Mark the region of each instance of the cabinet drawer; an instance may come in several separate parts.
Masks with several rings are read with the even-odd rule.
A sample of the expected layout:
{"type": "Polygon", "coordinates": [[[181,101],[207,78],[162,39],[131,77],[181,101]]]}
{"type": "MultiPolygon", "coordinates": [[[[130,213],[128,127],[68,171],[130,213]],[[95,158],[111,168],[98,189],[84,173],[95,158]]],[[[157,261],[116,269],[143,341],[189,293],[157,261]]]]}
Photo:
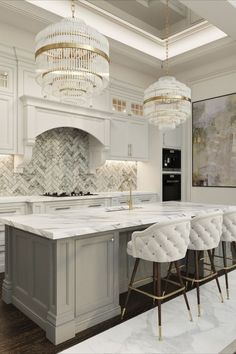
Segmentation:
{"type": "Polygon", "coordinates": [[[48,213],[58,213],[66,211],[70,211],[78,210],[82,208],[92,207],[96,208],[97,207],[103,207],[108,206],[109,200],[103,199],[94,199],[90,200],[87,200],[77,201],[73,203],[64,203],[58,202],[51,204],[51,203],[46,206],[45,208],[45,212],[48,213]]]}
{"type": "Polygon", "coordinates": [[[157,201],[157,199],[156,195],[143,195],[139,196],[136,196],[134,200],[135,200],[135,204],[148,203],[153,203],[157,201]]]}
{"type": "Polygon", "coordinates": [[[15,205],[15,204],[13,205],[1,205],[0,208],[0,218],[6,216],[12,216],[22,214],[26,214],[26,204],[19,204],[15,205]]]}

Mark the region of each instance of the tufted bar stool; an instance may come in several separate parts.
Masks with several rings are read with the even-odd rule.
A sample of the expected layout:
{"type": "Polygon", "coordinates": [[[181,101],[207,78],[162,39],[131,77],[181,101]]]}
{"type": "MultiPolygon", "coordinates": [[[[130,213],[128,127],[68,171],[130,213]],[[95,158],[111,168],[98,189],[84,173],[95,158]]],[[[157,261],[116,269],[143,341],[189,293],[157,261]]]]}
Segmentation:
{"type": "Polygon", "coordinates": [[[182,292],[184,297],[187,308],[190,316],[190,320],[192,321],[192,317],[185,289],[184,283],[182,279],[178,261],[185,257],[189,242],[190,230],[190,218],[182,218],[175,220],[167,221],[155,224],[143,231],[133,232],[131,240],[127,246],[127,253],[132,257],[136,258],[132,274],[124,307],[122,311],[122,319],[124,317],[130,296],[132,290],[139,292],[150,297],[155,301],[157,301],[158,309],[158,317],[159,339],[160,341],[162,338],[161,315],[161,304],[162,300],[175,294],[182,292]],[[145,292],[135,287],[135,276],[139,265],[140,259],[153,262],[153,294],[145,292]],[[176,268],[179,281],[179,283],[174,283],[178,286],[177,290],[167,294],[166,295],[162,293],[161,284],[161,263],[173,262],[176,268]]]}
{"type": "Polygon", "coordinates": [[[222,232],[223,219],[223,215],[221,211],[217,211],[217,212],[201,215],[194,217],[191,221],[190,241],[188,249],[194,251],[195,269],[195,273],[193,278],[188,277],[188,275],[182,277],[196,284],[197,296],[198,312],[198,316],[202,315],[201,314],[200,305],[200,291],[199,284],[207,279],[215,278],[222,302],[223,302],[223,298],[218,278],[218,275],[215,268],[212,252],[219,245],[222,232]],[[210,262],[211,268],[211,275],[203,277],[200,278],[199,273],[199,265],[202,255],[203,251],[207,251],[210,262]]]}
{"type": "Polygon", "coordinates": [[[229,290],[228,275],[228,271],[236,267],[235,261],[236,263],[236,258],[234,261],[234,256],[233,251],[234,250],[236,256],[236,212],[235,210],[233,211],[228,211],[223,214],[223,229],[221,238],[222,244],[223,264],[223,268],[225,276],[226,291],[227,295],[227,299],[229,299],[229,290]],[[231,244],[232,258],[227,258],[226,245],[230,243],[231,244]],[[233,264],[228,266],[227,261],[228,259],[232,260],[233,264]]]}

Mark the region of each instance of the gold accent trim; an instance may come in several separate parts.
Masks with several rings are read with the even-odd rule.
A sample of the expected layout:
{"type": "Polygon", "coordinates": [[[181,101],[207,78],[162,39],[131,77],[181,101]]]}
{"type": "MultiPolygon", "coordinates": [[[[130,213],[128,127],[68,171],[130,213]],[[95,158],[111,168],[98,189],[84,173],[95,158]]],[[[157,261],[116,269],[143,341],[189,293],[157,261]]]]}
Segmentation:
{"type": "Polygon", "coordinates": [[[85,93],[88,91],[81,89],[71,88],[67,87],[69,88],[63,88],[59,90],[59,92],[68,91],[73,91],[78,92],[76,91],[85,93]]]}
{"type": "Polygon", "coordinates": [[[188,310],[189,314],[190,321],[193,322],[193,318],[192,315],[191,310],[188,310]]]}
{"type": "Polygon", "coordinates": [[[160,342],[161,340],[162,342],[162,327],[160,326],[158,326],[159,332],[158,330],[159,334],[158,336],[160,342]]]}
{"type": "Polygon", "coordinates": [[[182,277],[182,278],[192,282],[192,284],[195,283],[200,283],[208,279],[215,277],[217,274],[217,272],[216,272],[214,273],[213,273],[203,278],[197,280],[197,279],[184,276],[183,274],[182,277]]]}
{"type": "Polygon", "coordinates": [[[133,281],[133,285],[140,283],[144,281],[149,280],[153,281],[153,277],[145,277],[147,278],[143,278],[138,280],[134,282],[133,281]]]}
{"type": "Polygon", "coordinates": [[[167,282],[171,284],[179,286],[179,283],[172,280],[163,278],[162,280],[167,282]]]}
{"type": "Polygon", "coordinates": [[[174,291],[163,296],[159,296],[159,297],[152,294],[146,292],[134,287],[130,286],[129,285],[129,289],[133,290],[134,291],[138,292],[142,294],[152,298],[156,300],[162,300],[167,298],[171,296],[184,291],[185,289],[185,287],[181,287],[181,288],[174,291]]]}
{"type": "Polygon", "coordinates": [[[123,320],[126,310],[126,308],[123,308],[121,315],[121,320],[123,320]]]}
{"type": "MultiPolygon", "coordinates": [[[[43,79],[45,76],[54,72],[70,72],[70,71],[74,72],[74,70],[62,69],[54,69],[43,73],[42,76],[43,79]]],[[[91,74],[97,77],[103,81],[103,77],[100,75],[96,73],[90,71],[86,69],[81,70],[79,71],[78,72],[91,74]]],[[[78,75],[77,73],[73,75],[78,75]]]]}
{"type": "Polygon", "coordinates": [[[224,303],[224,299],[222,293],[220,293],[221,301],[221,303],[224,303]]]}
{"type": "Polygon", "coordinates": [[[108,55],[104,52],[97,48],[91,47],[93,46],[79,44],[77,43],[69,43],[61,42],[63,43],[59,43],[49,44],[44,46],[38,49],[35,54],[35,60],[41,54],[46,52],[50,50],[59,49],[70,49],[68,48],[75,49],[79,49],[94,53],[102,57],[109,63],[110,63],[110,59],[108,55]]]}
{"type": "MultiPolygon", "coordinates": [[[[214,268],[217,268],[221,270],[229,270],[235,268],[236,268],[236,264],[231,265],[226,267],[217,265],[218,264],[213,265],[216,267],[214,268]]],[[[210,266],[212,264],[207,263],[203,263],[210,266]]],[[[230,260],[235,261],[232,259],[228,258],[226,259],[230,260]]]]}
{"type": "Polygon", "coordinates": [[[227,287],[226,291],[227,295],[227,299],[229,299],[229,289],[227,287]]]}
{"type": "Polygon", "coordinates": [[[201,308],[199,303],[198,305],[198,317],[202,316],[201,315],[201,308]]]}
{"type": "Polygon", "coordinates": [[[157,101],[161,101],[169,99],[176,100],[176,101],[181,100],[191,102],[191,99],[185,96],[180,95],[166,96],[162,95],[164,96],[156,96],[149,98],[145,100],[144,101],[144,105],[151,102],[157,101]]]}
{"type": "MultiPolygon", "coordinates": [[[[226,260],[235,261],[236,263],[236,259],[234,258],[226,257],[226,260]]],[[[223,259],[224,257],[220,255],[216,255],[215,253],[214,257],[217,258],[223,259]]]]}

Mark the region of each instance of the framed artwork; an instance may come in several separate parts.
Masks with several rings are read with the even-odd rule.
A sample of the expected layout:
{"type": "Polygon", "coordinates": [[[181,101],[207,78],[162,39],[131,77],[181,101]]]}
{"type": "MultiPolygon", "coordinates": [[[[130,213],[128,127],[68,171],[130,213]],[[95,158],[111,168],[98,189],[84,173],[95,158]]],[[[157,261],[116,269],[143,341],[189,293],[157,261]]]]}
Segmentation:
{"type": "Polygon", "coordinates": [[[204,187],[236,187],[236,93],[231,94],[204,100],[193,103],[192,108],[192,185],[195,187],[199,186],[204,187]]]}

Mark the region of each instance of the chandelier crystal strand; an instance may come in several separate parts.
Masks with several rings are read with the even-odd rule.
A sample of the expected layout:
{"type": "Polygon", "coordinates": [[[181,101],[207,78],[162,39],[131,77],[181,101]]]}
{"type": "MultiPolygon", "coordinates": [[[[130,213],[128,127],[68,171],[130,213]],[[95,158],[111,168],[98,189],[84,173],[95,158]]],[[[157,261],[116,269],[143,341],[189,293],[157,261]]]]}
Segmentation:
{"type": "Polygon", "coordinates": [[[175,129],[179,125],[185,122],[191,115],[191,89],[184,84],[176,80],[174,76],[169,76],[169,11],[168,0],[167,0],[166,23],[166,48],[165,73],[166,76],[161,77],[158,81],[154,83],[145,90],[144,95],[144,114],[147,118],[150,124],[156,125],[161,130],[175,129]]]}
{"type": "Polygon", "coordinates": [[[71,103],[83,103],[93,96],[101,93],[107,86],[109,82],[109,66],[110,62],[109,55],[109,44],[107,39],[95,29],[87,25],[81,20],[75,17],[75,2],[72,0],[71,6],[72,18],[66,18],[55,24],[49,26],[39,33],[36,37],[36,46],[35,57],[38,70],[37,80],[42,88],[45,95],[51,95],[71,103]]]}

